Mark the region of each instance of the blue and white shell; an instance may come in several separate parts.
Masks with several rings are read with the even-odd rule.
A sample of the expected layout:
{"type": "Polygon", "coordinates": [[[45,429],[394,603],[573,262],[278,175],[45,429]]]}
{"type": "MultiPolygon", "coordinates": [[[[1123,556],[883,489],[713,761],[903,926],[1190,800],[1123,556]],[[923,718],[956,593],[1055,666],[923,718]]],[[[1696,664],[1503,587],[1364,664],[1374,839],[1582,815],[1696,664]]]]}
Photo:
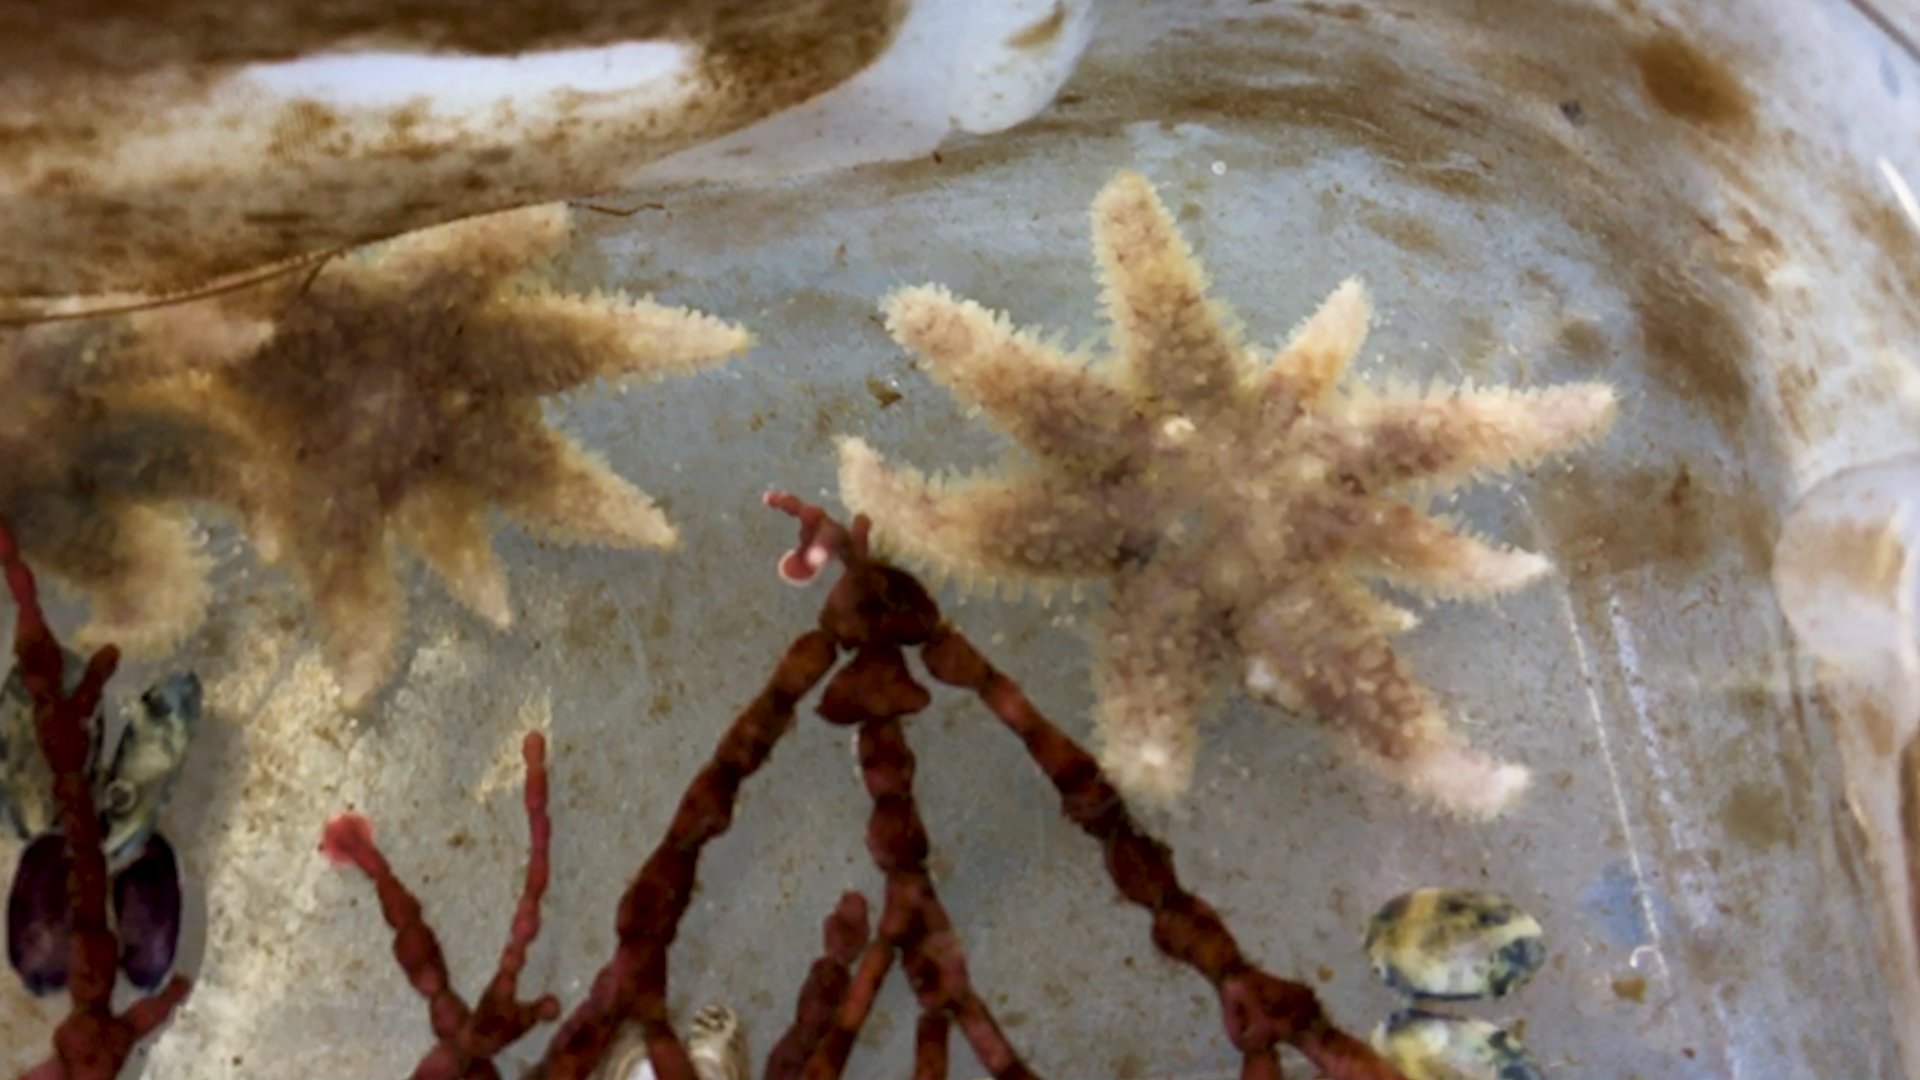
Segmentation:
{"type": "Polygon", "coordinates": [[[1507,1030],[1485,1020],[1444,1015],[1417,1009],[1400,1010],[1372,1033],[1372,1045],[1410,1080],[1544,1080],[1544,1075],[1527,1058],[1521,1041],[1507,1030]]]}
{"type": "Polygon", "coordinates": [[[1381,908],[1369,922],[1364,943],[1374,970],[1390,987],[1413,997],[1446,1000],[1499,999],[1527,983],[1543,965],[1546,955],[1544,932],[1538,921],[1507,897],[1497,893],[1457,889],[1423,888],[1396,897],[1381,908]]]}

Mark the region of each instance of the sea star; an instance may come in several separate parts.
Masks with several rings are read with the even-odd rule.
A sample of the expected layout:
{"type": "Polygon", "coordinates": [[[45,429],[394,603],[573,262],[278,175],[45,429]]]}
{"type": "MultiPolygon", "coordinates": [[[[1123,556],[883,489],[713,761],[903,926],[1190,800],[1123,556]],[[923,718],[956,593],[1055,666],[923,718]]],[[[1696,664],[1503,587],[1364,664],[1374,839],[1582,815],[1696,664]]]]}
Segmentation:
{"type": "Polygon", "coordinates": [[[91,620],[76,637],[85,648],[114,643],[135,654],[163,654],[200,623],[209,599],[204,560],[183,502],[200,494],[195,478],[220,467],[225,446],[162,388],[166,375],[228,363],[260,346],[272,329],[263,319],[195,302],[123,316],[42,324],[0,332],[0,475],[0,514],[19,528],[28,560],[81,589],[90,600],[91,620]]]}
{"type": "Polygon", "coordinates": [[[1341,380],[1364,339],[1369,307],[1358,282],[1343,283],[1269,363],[1253,355],[1148,182],[1124,171],[1094,201],[1092,219],[1115,355],[1093,365],[1010,325],[1009,320],[930,285],[896,292],[885,303],[889,330],[948,390],[978,405],[1035,460],[949,483],[888,465],[860,439],[841,441],[840,487],[849,506],[872,517],[880,544],[963,579],[1042,585],[1106,578],[1109,606],[1096,627],[1094,679],[1103,762],[1128,794],[1166,804],[1190,786],[1200,719],[1233,669],[1258,698],[1318,714],[1363,759],[1418,794],[1468,816],[1497,814],[1528,786],[1528,770],[1476,753],[1449,729],[1439,706],[1387,642],[1414,619],[1374,594],[1362,579],[1377,578],[1436,595],[1483,598],[1523,586],[1549,570],[1547,559],[1473,539],[1426,514],[1420,492],[1460,485],[1487,471],[1524,465],[1598,437],[1615,414],[1614,391],[1596,382],[1527,392],[1457,388],[1426,395],[1379,393],[1341,380]]]}
{"type": "Polygon", "coordinates": [[[420,557],[458,601],[498,628],[512,621],[506,576],[493,551],[486,511],[492,505],[559,541],[671,548],[677,533],[652,501],[567,437],[546,426],[540,398],[603,378],[658,378],[715,364],[749,347],[748,332],[707,316],[620,295],[568,295],[517,279],[530,264],[555,256],[569,237],[567,210],[556,204],[483,217],[407,236],[323,269],[284,310],[269,343],[242,361],[199,376],[190,389],[246,443],[253,462],[215,495],[240,510],[264,560],[291,562],[326,626],[325,647],[347,707],[354,708],[386,680],[405,608],[389,549],[396,540],[420,557]]]}

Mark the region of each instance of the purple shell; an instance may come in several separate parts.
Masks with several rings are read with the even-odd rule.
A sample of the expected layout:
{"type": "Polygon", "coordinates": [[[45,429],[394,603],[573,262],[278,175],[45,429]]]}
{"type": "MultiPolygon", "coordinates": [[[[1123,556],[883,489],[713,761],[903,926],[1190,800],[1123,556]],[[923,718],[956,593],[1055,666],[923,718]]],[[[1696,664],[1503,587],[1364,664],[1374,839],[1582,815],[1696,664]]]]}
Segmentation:
{"type": "Polygon", "coordinates": [[[70,910],[67,900],[71,859],[63,836],[47,832],[35,838],[20,854],[9,896],[7,929],[9,961],[26,989],[37,996],[62,989],[68,981],[71,946],[70,910]]]}
{"type": "Polygon", "coordinates": [[[118,936],[121,942],[120,967],[134,985],[144,991],[153,991],[165,980],[174,963],[181,927],[182,897],[178,863],[172,846],[162,835],[154,834],[138,858],[114,877],[112,899],[118,936]]]}

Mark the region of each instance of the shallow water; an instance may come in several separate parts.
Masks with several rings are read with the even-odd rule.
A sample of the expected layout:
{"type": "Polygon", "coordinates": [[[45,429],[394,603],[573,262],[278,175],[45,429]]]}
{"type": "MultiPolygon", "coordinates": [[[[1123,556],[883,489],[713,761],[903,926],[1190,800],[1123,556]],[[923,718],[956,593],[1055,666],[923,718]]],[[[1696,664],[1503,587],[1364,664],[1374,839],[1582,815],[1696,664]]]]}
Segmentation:
{"type": "MultiPolygon", "coordinates": [[[[1835,465],[1915,442],[1880,390],[1913,356],[1920,243],[1871,164],[1881,154],[1920,177],[1911,141],[1920,71],[1846,6],[1818,4],[1737,30],[1698,10],[1710,36],[1641,8],[1485,0],[1450,5],[1222,3],[1109,3],[1090,54],[1052,112],[1004,135],[952,142],[928,160],[714,190],[644,193],[631,217],[582,212],[565,280],[644,291],[748,324],[761,345],[723,370],[639,389],[556,400],[553,417],[667,506],[685,541],[674,555],[559,549],[503,533],[520,620],[496,635],[414,574],[404,676],[357,722],[337,712],[300,600],[227,534],[215,533],[221,606],[185,654],[206,680],[210,718],[168,822],[204,905],[187,936],[195,995],[147,1056],[146,1077],[390,1076],[426,1047],[424,1010],[393,966],[368,886],[315,854],[321,823],[343,806],[369,814],[394,865],[424,896],[463,988],[481,984],[503,934],[523,855],[517,744],[529,725],[551,731],[557,843],[547,925],[522,984],[576,1001],[611,945],[612,904],[720,731],[818,603],[773,576],[792,529],[757,503],[769,485],[831,497],[833,435],[853,432],[919,466],[983,464],[1000,448],[886,338],[873,313],[882,292],[927,280],[1075,339],[1100,333],[1085,206],[1117,167],[1146,172],[1256,341],[1277,343],[1346,274],[1363,275],[1380,310],[1362,373],[1531,385],[1598,376],[1622,388],[1622,420],[1600,448],[1462,498],[1458,510],[1487,533],[1554,558],[1559,575],[1497,605],[1437,607],[1400,647],[1483,747],[1533,766],[1539,785],[1514,817],[1479,827],[1434,817],[1352,767],[1307,723],[1235,699],[1207,730],[1191,809],[1157,822],[1194,886],[1225,912],[1248,952],[1278,973],[1310,977],[1344,1027],[1364,1031],[1397,1006],[1367,970],[1359,934],[1378,903],[1413,886],[1456,885],[1509,892],[1545,924],[1553,959],[1530,987],[1481,1014],[1525,1020],[1528,1047],[1556,1077],[1900,1077],[1874,924],[1874,882],[1844,804],[1830,725],[1849,722],[1809,681],[1767,584],[1778,518],[1806,481],[1835,465]]],[[[970,702],[944,695],[913,727],[936,880],[968,946],[974,979],[1037,1070],[1067,1079],[1230,1076],[1236,1066],[1205,985],[1160,958],[1013,742],[970,702]]],[[[834,897],[878,885],[861,843],[866,806],[844,732],[805,722],[746,793],[734,831],[711,848],[674,963],[676,1007],[726,1000],[743,1015],[757,1059],[782,1029],[834,897]]],[[[1080,622],[1092,605],[947,598],[949,613],[1077,737],[1090,707],[1080,622]]],[[[850,1075],[880,1076],[909,1058],[915,1006],[897,984],[884,993],[850,1075]]],[[[46,1009],[2,987],[0,1069],[34,1059],[46,1009]]]]}

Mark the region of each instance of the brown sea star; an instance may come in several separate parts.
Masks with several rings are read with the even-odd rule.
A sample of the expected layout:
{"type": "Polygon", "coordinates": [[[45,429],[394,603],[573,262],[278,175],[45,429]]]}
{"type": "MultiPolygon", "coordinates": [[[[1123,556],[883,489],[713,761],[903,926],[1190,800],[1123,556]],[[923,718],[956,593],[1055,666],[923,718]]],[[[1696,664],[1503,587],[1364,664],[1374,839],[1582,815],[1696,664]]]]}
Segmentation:
{"type": "Polygon", "coordinates": [[[604,378],[654,378],[695,370],[744,351],[752,341],[746,331],[707,316],[620,295],[567,295],[519,279],[523,270],[558,253],[569,235],[567,210],[553,205],[497,214],[416,233],[326,267],[284,308],[271,341],[243,361],[197,376],[189,390],[245,442],[253,462],[215,495],[240,510],[264,560],[291,563],[326,626],[325,650],[350,709],[385,682],[405,608],[389,549],[396,540],[422,559],[457,600],[497,627],[512,621],[506,576],[492,549],[487,513],[493,506],[556,540],[627,547],[672,547],[677,533],[651,500],[570,439],[546,426],[540,398],[604,378]]]}
{"type": "Polygon", "coordinates": [[[40,324],[0,332],[0,514],[20,528],[29,562],[80,588],[89,598],[92,618],[76,638],[86,648],[113,641],[134,654],[164,653],[199,624],[209,600],[204,564],[184,502],[202,494],[197,478],[219,468],[230,449],[163,387],[166,375],[228,363],[255,350],[271,332],[268,321],[203,302],[108,318],[40,324]]]}
{"type": "Polygon", "coordinates": [[[1408,788],[1465,815],[1497,814],[1528,785],[1528,770],[1478,754],[1450,731],[1439,706],[1388,644],[1413,618],[1375,595],[1363,580],[1372,577],[1438,595],[1483,598],[1525,585],[1550,569],[1545,558],[1475,540],[1426,514],[1419,493],[1464,484],[1485,471],[1521,466],[1593,439],[1611,424],[1616,400],[1609,386],[1587,383],[1534,391],[1452,389],[1431,395],[1379,394],[1342,378],[1364,339],[1369,307],[1357,282],[1343,283],[1269,363],[1251,353],[1225,307],[1206,298],[1206,277],[1147,181],[1123,172],[1093,203],[1094,239],[1113,331],[1113,357],[1092,365],[1013,327],[1006,319],[933,286],[901,290],[885,303],[890,330],[950,391],[977,404],[1036,460],[950,483],[887,465],[860,439],[841,442],[840,490],[851,508],[872,517],[882,545],[963,579],[1041,584],[1106,578],[1109,606],[1096,629],[1094,677],[1103,763],[1128,793],[1165,803],[1190,786],[1200,719],[1230,674],[1261,698],[1319,715],[1363,758],[1408,788]]]}

